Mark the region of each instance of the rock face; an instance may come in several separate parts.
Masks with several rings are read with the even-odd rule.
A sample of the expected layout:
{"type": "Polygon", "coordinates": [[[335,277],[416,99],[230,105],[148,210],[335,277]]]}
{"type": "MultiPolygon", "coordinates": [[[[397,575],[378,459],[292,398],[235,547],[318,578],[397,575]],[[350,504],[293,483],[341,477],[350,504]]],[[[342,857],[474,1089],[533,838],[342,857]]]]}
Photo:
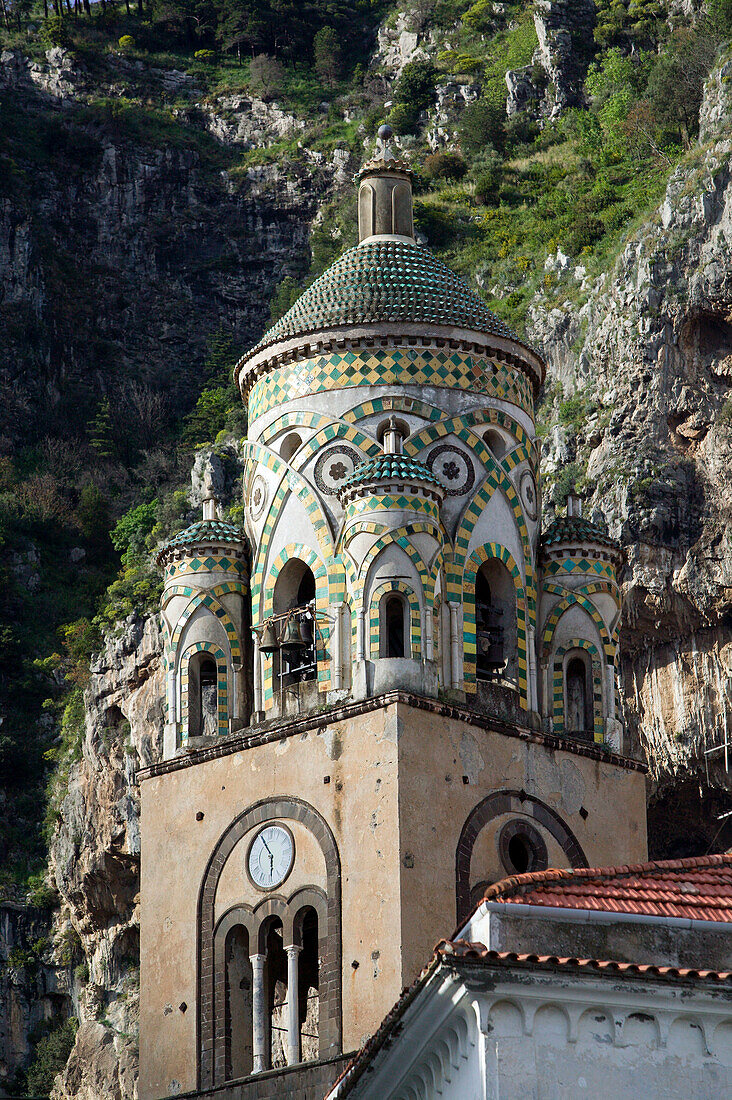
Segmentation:
{"type": "Polygon", "coordinates": [[[164,680],[161,664],[162,641],[157,616],[128,618],[119,636],[110,638],[95,663],[85,697],[86,713],[81,760],[71,769],[67,792],[58,809],[59,821],[50,852],[50,875],[62,899],[55,930],[57,944],[68,941],[70,933],[77,938],[82,962],[75,969],[68,988],[81,1026],[65,1073],[57,1080],[53,1100],[135,1100],[137,1063],[139,924],[138,915],[139,849],[139,803],[135,771],[158,758],[162,747],[164,680]]]}
{"type": "Polygon", "coordinates": [[[545,71],[552,87],[548,95],[549,114],[552,118],[578,102],[581,87],[592,52],[595,11],[593,0],[535,0],[534,21],[539,42],[539,46],[535,58],[545,71]]]}
{"type": "MultiPolygon", "coordinates": [[[[592,488],[590,508],[603,506],[612,532],[626,547],[625,607],[621,637],[625,718],[631,735],[648,758],[658,800],[685,776],[694,776],[715,805],[723,806],[730,784],[722,747],[732,723],[730,620],[732,615],[732,548],[729,537],[732,503],[729,473],[732,452],[732,268],[728,260],[732,232],[732,142],[729,137],[732,100],[724,77],[726,65],[708,84],[702,112],[702,154],[680,165],[671,177],[659,212],[630,240],[610,277],[603,277],[590,289],[587,303],[580,309],[534,310],[532,335],[543,343],[551,374],[567,386],[585,391],[597,409],[571,441],[556,438],[550,452],[578,462],[592,488]]],[[[708,843],[726,827],[709,811],[708,843]]],[[[677,842],[673,817],[665,826],[670,848],[677,842]]]]}
{"type": "Polygon", "coordinates": [[[29,1035],[54,1018],[67,1016],[70,1008],[64,963],[57,967],[51,957],[51,918],[49,912],[38,911],[25,906],[5,902],[0,905],[0,1095],[5,1095],[5,1088],[24,1065],[30,1052],[29,1035]]]}
{"type": "Polygon", "coordinates": [[[145,391],[162,395],[168,413],[179,413],[197,394],[195,372],[204,355],[207,338],[224,328],[240,347],[256,340],[267,318],[271,291],[284,274],[299,274],[305,261],[309,223],[326,192],[345,175],[343,164],[303,156],[295,162],[248,170],[236,168],[244,148],[293,134],[301,124],[274,106],[240,96],[200,106],[177,106],[197,90],[159,70],[145,73],[172,104],[159,115],[160,130],[142,128],[134,109],[98,107],[100,94],[111,102],[133,93],[142,77],[131,62],[112,57],[107,73],[93,81],[82,65],[62,50],[49,50],[45,63],[31,63],[12,50],[0,57],[0,91],[5,91],[4,122],[11,136],[39,128],[53,136],[53,153],[39,172],[21,162],[0,187],[0,387],[0,435],[15,443],[20,424],[63,432],[66,418],[78,416],[80,402],[93,413],[94,397],[106,393],[115,405],[122,378],[136,377],[145,391]],[[197,323],[190,324],[194,302],[197,323]]]}

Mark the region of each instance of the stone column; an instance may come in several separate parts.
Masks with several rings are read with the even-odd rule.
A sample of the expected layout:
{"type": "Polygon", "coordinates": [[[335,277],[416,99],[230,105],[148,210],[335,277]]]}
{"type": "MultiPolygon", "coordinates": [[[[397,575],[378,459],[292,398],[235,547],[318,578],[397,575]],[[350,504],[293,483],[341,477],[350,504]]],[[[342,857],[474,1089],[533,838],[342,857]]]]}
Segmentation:
{"type": "Polygon", "coordinates": [[[535,644],[535,633],[532,627],[527,626],[526,631],[527,659],[528,681],[528,707],[529,711],[538,712],[539,708],[538,697],[537,666],[535,644]]]}
{"type": "Polygon", "coordinates": [[[424,639],[424,655],[425,659],[430,661],[434,659],[433,633],[433,613],[431,607],[427,607],[423,613],[424,631],[423,635],[424,639]]]}
{"type": "Polygon", "coordinates": [[[615,669],[614,665],[607,664],[607,715],[609,719],[615,719],[615,669]]]}
{"type": "Polygon", "coordinates": [[[296,1064],[301,1060],[300,1055],[299,1000],[299,962],[298,957],[301,950],[300,946],[294,944],[286,947],[288,971],[288,1012],[287,1023],[288,1027],[287,1046],[287,1057],[288,1065],[296,1064]]]}
{"type": "Polygon", "coordinates": [[[364,638],[365,616],[362,606],[357,612],[357,647],[356,658],[358,662],[364,660],[365,641],[364,638]]]}
{"type": "Polygon", "coordinates": [[[252,968],[252,1026],[253,1048],[253,1073],[259,1073],[266,1069],[265,1060],[266,1054],[265,1049],[266,1037],[264,969],[266,954],[255,954],[250,956],[252,968]]]}
{"type": "Polygon", "coordinates": [[[332,628],[332,639],[331,648],[333,668],[333,676],[334,688],[338,691],[342,686],[343,675],[342,644],[341,636],[342,630],[342,605],[335,605],[332,609],[334,612],[332,628]]]}

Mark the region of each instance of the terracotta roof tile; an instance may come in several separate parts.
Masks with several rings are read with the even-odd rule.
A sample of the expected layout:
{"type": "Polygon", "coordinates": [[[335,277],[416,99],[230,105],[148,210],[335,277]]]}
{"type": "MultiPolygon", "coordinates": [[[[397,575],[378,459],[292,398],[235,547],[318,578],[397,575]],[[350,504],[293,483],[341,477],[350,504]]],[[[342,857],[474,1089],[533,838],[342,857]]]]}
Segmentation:
{"type": "Polygon", "coordinates": [[[552,869],[507,878],[489,888],[484,900],[544,906],[714,921],[732,922],[732,852],[723,854],[670,861],[602,868],[552,869]]]}

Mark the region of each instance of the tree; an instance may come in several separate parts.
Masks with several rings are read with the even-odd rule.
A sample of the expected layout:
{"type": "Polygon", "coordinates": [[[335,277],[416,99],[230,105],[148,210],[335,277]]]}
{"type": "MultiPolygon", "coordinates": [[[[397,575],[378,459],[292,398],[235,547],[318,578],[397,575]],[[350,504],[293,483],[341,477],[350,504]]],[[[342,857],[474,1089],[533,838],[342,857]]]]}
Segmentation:
{"type": "Polygon", "coordinates": [[[249,76],[249,86],[252,91],[266,100],[275,96],[282,90],[285,72],[284,67],[275,57],[265,54],[259,54],[250,61],[249,76]]]}
{"type": "Polygon", "coordinates": [[[107,459],[113,457],[115,450],[111,409],[109,399],[105,396],[99,402],[95,416],[90,422],[88,427],[89,441],[92,448],[103,458],[107,459]]]}
{"type": "Polygon", "coordinates": [[[460,142],[463,149],[468,155],[477,155],[490,146],[502,150],[505,142],[505,112],[495,103],[484,96],[467,105],[462,114],[459,125],[460,142]]]}
{"type": "Polygon", "coordinates": [[[317,74],[322,80],[333,86],[341,76],[343,71],[343,56],[341,42],[339,36],[333,27],[325,26],[318,31],[313,39],[314,63],[317,74]]]}

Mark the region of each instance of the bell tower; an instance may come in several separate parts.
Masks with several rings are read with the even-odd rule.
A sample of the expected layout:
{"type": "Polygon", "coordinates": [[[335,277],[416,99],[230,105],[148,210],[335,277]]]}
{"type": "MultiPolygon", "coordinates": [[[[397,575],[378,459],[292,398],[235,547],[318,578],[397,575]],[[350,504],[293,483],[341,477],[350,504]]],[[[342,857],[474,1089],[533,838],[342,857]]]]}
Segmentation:
{"type": "MultiPolygon", "coordinates": [[[[251,645],[242,646],[242,684],[226,700],[252,701],[246,721],[233,711],[202,737],[184,736],[180,641],[168,648],[169,712],[179,722],[166,738],[164,759],[142,772],[141,1000],[141,1100],[185,1094],[254,1098],[274,1073],[273,1095],[320,1097],[418,971],[433,946],[498,878],[532,869],[637,862],[646,856],[644,769],[625,755],[615,692],[621,551],[600,527],[583,518],[577,498],[543,535],[534,405],[545,374],[542,359],[489,310],[478,294],[414,239],[410,168],[392,151],[389,127],[381,129],[376,154],[359,172],[359,244],[345,252],[237,364],[235,375],[248,409],[244,495],[251,576],[238,621],[214,572],[205,584],[220,591],[199,629],[221,641],[226,618],[251,625],[251,645]]],[[[199,534],[174,538],[158,560],[168,572],[202,560],[199,534]]],[[[167,572],[163,610],[174,638],[186,606],[167,572]]],[[[241,533],[227,545],[244,554],[241,533]]]]}

